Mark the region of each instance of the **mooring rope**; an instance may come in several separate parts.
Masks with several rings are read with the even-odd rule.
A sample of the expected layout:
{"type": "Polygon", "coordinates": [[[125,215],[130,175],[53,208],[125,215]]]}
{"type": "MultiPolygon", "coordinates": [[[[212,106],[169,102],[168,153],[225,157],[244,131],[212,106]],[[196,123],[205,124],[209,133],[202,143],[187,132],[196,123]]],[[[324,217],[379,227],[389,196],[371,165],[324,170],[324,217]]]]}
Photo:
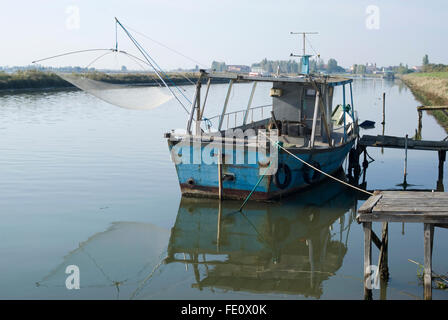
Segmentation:
{"type": "MultiPolygon", "coordinates": [[[[244,207],[252,195],[259,184],[266,175],[267,171],[268,171],[271,164],[271,162],[269,162],[269,164],[267,168],[266,168],[264,172],[259,179],[256,184],[253,188],[249,194],[246,198],[241,206],[238,211],[241,212],[242,212],[243,207],[244,207]]],[[[278,146],[278,142],[276,142],[277,147],[278,146]]]]}
{"type": "Polygon", "coordinates": [[[371,196],[375,195],[374,194],[365,190],[350,184],[331,175],[315,167],[304,160],[298,157],[279,144],[278,142],[274,141],[269,137],[261,131],[258,132],[261,132],[268,139],[273,143],[277,145],[277,146],[288,154],[290,155],[304,164],[308,166],[314,170],[338,182],[352,188],[356,190],[367,194],[371,196]]]}

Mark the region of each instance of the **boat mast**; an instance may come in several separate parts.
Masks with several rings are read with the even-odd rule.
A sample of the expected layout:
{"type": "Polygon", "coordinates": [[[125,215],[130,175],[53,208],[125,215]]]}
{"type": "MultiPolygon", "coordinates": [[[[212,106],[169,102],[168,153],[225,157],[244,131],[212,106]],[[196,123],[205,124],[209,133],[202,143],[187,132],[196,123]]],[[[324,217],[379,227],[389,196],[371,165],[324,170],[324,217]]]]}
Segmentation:
{"type": "Polygon", "coordinates": [[[304,74],[309,74],[309,57],[313,56],[311,55],[307,55],[306,52],[306,35],[309,34],[318,34],[318,32],[290,32],[290,34],[302,34],[303,38],[303,51],[302,55],[295,55],[292,53],[291,52],[290,56],[297,57],[302,57],[301,61],[302,67],[301,73],[304,74]]]}

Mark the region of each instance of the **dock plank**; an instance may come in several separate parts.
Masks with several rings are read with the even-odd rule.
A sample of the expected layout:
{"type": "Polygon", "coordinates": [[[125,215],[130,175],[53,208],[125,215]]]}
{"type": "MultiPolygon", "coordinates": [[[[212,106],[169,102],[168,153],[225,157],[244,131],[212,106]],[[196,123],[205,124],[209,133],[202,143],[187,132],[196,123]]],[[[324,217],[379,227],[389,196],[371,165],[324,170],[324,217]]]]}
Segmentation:
{"type": "Polygon", "coordinates": [[[376,195],[369,198],[359,209],[357,218],[358,222],[370,222],[374,221],[397,222],[412,222],[435,223],[448,223],[448,193],[442,192],[423,192],[401,191],[381,191],[376,195]]]}
{"type": "Polygon", "coordinates": [[[368,213],[372,211],[372,209],[382,197],[382,195],[380,194],[378,195],[372,196],[366,200],[363,204],[358,210],[358,212],[363,213],[368,213]]]}

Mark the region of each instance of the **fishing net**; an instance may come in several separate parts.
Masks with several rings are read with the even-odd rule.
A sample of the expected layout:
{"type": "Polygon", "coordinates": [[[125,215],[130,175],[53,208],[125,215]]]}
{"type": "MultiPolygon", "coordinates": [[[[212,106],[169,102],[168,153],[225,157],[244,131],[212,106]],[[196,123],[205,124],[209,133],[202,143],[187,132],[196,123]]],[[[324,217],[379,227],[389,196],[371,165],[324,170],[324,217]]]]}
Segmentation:
{"type": "Polygon", "coordinates": [[[104,101],[117,106],[128,109],[135,109],[146,110],[155,108],[165,103],[174,97],[172,96],[166,87],[133,86],[129,85],[115,84],[91,79],[79,74],[57,73],[58,76],[82,90],[91,94],[104,101]]]}

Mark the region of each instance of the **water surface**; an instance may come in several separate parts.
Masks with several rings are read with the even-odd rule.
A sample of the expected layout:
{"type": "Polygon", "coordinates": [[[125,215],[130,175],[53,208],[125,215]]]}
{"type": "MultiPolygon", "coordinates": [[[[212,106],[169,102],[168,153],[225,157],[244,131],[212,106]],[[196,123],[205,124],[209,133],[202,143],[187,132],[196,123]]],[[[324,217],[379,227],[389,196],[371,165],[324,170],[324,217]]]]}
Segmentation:
{"type": "MultiPolygon", "coordinates": [[[[225,201],[220,210],[217,201],[181,199],[177,178],[163,134],[171,129],[185,127],[187,114],[172,101],[154,110],[140,111],[117,108],[79,91],[0,94],[0,209],[0,298],[5,299],[196,299],[363,299],[363,237],[362,228],[354,220],[356,210],[363,202],[358,195],[330,181],[307,192],[270,205],[250,203],[242,215],[235,212],[240,202],[225,201]],[[66,290],[65,267],[74,264],[80,266],[81,290],[66,290]]],[[[359,79],[353,83],[355,108],[361,120],[376,120],[376,128],[360,133],[377,134],[382,133],[382,93],[386,92],[386,134],[412,137],[417,127],[417,102],[408,89],[398,81],[359,79]]],[[[424,291],[417,277],[417,267],[407,260],[423,261],[423,225],[393,223],[390,227],[389,261],[391,277],[387,291],[387,299],[421,299],[424,291]]],[[[403,180],[404,150],[368,149],[375,161],[367,169],[367,189],[396,189],[403,180]]],[[[408,182],[422,189],[435,189],[437,178],[437,152],[409,151],[408,182]]],[[[447,237],[443,229],[436,229],[433,264],[435,272],[444,273],[448,268],[448,259],[442,254],[446,249],[447,237]]],[[[424,113],[422,139],[441,140],[447,135],[431,116],[424,113]]],[[[225,97],[226,85],[213,85],[205,115],[210,117],[218,112],[225,97]]],[[[244,109],[250,92],[250,85],[242,85],[231,97],[230,110],[244,109]]],[[[268,87],[261,85],[253,105],[269,104],[268,87]]],[[[434,299],[448,299],[447,291],[433,290],[434,299]]],[[[334,100],[338,101],[342,91],[336,91],[334,100]]],[[[379,298],[379,290],[374,290],[374,298],[379,298]]],[[[185,88],[191,96],[191,88],[185,88]]],[[[374,262],[378,253],[374,250],[374,262]]]]}

